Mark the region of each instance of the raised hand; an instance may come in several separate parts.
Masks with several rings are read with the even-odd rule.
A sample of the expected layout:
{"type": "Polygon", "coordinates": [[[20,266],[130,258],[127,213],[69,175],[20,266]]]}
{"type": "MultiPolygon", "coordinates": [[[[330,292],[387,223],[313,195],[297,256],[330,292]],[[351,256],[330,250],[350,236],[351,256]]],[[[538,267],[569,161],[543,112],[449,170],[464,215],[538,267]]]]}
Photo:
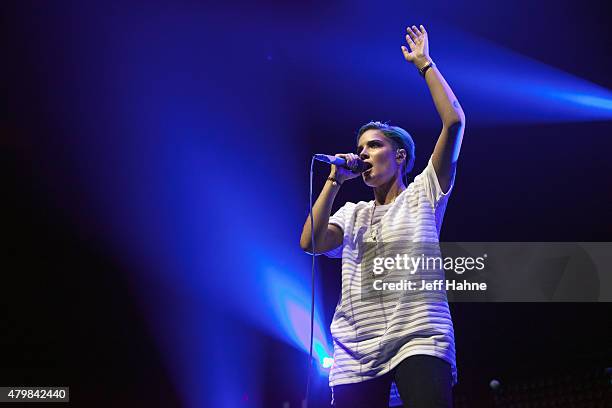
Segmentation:
{"type": "Polygon", "coordinates": [[[424,26],[420,24],[420,29],[414,25],[411,27],[407,27],[407,32],[406,39],[409,49],[405,46],[401,46],[404,57],[407,61],[415,64],[419,69],[430,61],[428,42],[428,36],[424,26]]]}

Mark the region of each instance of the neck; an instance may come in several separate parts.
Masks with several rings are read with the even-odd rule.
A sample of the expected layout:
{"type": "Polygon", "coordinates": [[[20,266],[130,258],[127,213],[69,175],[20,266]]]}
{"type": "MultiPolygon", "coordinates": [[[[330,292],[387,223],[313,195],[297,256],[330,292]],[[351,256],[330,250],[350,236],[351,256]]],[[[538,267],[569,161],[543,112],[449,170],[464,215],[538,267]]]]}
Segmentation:
{"type": "Polygon", "coordinates": [[[384,205],[392,203],[399,194],[406,189],[406,188],[400,176],[396,174],[386,183],[381,185],[374,188],[375,204],[380,205],[384,205]]]}

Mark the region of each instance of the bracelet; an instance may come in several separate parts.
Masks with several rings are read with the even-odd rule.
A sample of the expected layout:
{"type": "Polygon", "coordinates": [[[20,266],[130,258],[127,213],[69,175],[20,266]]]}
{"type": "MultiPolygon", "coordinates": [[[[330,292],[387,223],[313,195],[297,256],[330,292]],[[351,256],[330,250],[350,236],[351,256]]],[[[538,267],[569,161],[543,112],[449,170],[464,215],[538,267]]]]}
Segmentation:
{"type": "Polygon", "coordinates": [[[333,177],[329,176],[327,179],[327,180],[332,181],[334,186],[339,185],[343,184],[342,183],[338,181],[338,180],[333,177]]]}
{"type": "Polygon", "coordinates": [[[421,75],[421,76],[425,77],[425,74],[427,70],[433,67],[435,67],[435,63],[433,61],[429,61],[424,67],[420,68],[418,68],[419,72],[421,75]]]}

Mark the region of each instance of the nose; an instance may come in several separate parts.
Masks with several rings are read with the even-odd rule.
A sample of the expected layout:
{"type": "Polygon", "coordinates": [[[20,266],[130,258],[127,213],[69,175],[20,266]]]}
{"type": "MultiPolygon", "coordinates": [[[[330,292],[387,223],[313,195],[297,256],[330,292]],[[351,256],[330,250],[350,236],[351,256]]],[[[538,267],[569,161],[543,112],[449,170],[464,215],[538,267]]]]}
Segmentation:
{"type": "Polygon", "coordinates": [[[359,157],[361,160],[365,160],[369,158],[369,156],[365,150],[365,149],[360,153],[359,157]]]}

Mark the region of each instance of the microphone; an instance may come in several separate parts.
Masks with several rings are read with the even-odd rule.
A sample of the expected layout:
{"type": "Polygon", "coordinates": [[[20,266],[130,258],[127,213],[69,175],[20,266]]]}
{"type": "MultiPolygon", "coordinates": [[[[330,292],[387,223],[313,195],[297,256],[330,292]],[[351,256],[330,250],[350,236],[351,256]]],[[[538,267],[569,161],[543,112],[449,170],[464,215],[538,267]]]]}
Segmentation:
{"type": "Polygon", "coordinates": [[[352,168],[347,165],[347,161],[342,158],[330,155],[320,154],[315,154],[314,157],[317,160],[338,166],[350,170],[354,173],[362,173],[372,167],[372,165],[358,158],[356,165],[352,168]]]}

